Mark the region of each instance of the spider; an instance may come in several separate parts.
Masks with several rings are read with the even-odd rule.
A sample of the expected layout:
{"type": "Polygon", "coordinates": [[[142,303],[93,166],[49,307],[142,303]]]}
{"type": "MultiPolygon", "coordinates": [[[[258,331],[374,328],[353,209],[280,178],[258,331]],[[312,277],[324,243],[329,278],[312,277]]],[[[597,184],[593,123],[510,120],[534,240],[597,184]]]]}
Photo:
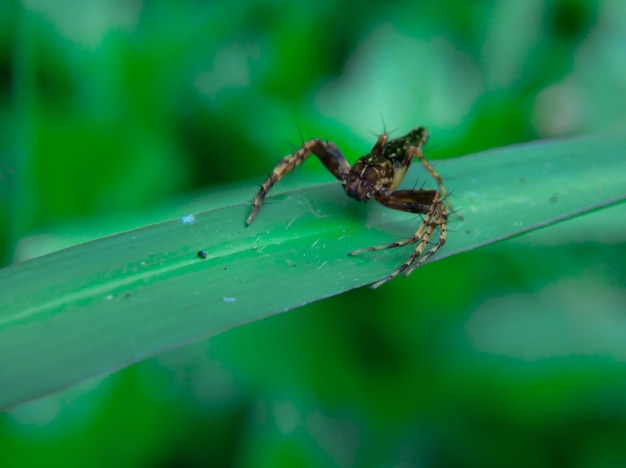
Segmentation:
{"type": "Polygon", "coordinates": [[[401,247],[410,244],[417,244],[413,252],[403,264],[391,273],[371,286],[372,290],[403,273],[407,276],[434,254],[446,243],[448,209],[452,210],[442,179],[422,154],[422,149],[428,138],[428,131],[423,127],[417,127],[402,137],[389,140],[387,134],[380,135],[369,153],[357,160],[351,167],[334,143],[315,138],[304,142],[298,150],[286,156],[279,162],[253,199],[251,212],[245,223],[249,226],[258,213],[265,198],[272,186],[310,156],[315,155],[341,184],[347,195],[355,200],[364,202],[373,199],[385,206],[397,210],[423,215],[423,222],[414,235],[407,239],[380,246],[372,247],[351,251],[348,255],[355,255],[365,252],[401,247]],[[414,158],[418,158],[423,165],[438,184],[439,190],[428,189],[396,190],[403,180],[414,158]],[[437,242],[431,245],[430,240],[438,229],[439,235],[437,242]]]}

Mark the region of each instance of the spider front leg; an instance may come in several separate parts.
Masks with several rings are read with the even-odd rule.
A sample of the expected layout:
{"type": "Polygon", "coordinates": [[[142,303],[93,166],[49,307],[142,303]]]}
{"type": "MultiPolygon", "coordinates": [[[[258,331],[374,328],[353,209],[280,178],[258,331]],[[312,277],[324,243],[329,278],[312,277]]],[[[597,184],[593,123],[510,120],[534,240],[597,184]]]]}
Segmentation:
{"type": "Polygon", "coordinates": [[[409,244],[418,243],[410,257],[398,268],[381,280],[373,284],[370,288],[374,289],[402,273],[407,276],[434,254],[445,244],[447,231],[447,210],[439,192],[435,190],[400,190],[392,193],[383,193],[376,197],[381,204],[393,209],[425,215],[422,224],[415,234],[408,239],[391,243],[383,246],[370,247],[353,251],[348,255],[355,255],[365,252],[401,247],[409,244]],[[436,230],[440,230],[438,241],[422,256],[436,230]]]}
{"type": "Polygon", "coordinates": [[[305,142],[296,152],[285,157],[279,162],[253,199],[251,212],[246,221],[246,225],[249,225],[254,219],[258,213],[265,197],[274,184],[281,180],[282,178],[305,160],[312,154],[316,155],[324,165],[337,179],[341,181],[350,168],[349,164],[333,142],[326,142],[317,138],[305,142]]]}

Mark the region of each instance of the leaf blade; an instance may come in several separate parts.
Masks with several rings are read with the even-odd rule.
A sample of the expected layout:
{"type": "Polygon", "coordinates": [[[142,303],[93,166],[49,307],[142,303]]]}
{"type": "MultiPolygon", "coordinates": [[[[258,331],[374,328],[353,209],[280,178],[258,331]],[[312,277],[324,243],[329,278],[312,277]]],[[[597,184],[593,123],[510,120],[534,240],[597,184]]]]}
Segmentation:
{"type": "MultiPolygon", "coordinates": [[[[348,251],[407,237],[419,226],[420,218],[376,206],[356,204],[334,183],[293,190],[270,197],[250,228],[243,227],[249,208],[246,202],[196,214],[194,218],[172,220],[92,241],[0,270],[0,290],[7,292],[0,297],[0,408],[59,390],[88,377],[110,372],[150,356],[212,334],[378,280],[390,272],[408,256],[407,249],[348,257],[348,251]],[[207,252],[207,259],[197,258],[199,249],[207,252]]],[[[436,257],[441,258],[516,235],[626,199],[626,136],[614,135],[518,145],[436,164],[464,217],[462,221],[451,217],[449,242],[436,257]]],[[[415,163],[406,182],[424,179],[425,173],[415,163]]]]}

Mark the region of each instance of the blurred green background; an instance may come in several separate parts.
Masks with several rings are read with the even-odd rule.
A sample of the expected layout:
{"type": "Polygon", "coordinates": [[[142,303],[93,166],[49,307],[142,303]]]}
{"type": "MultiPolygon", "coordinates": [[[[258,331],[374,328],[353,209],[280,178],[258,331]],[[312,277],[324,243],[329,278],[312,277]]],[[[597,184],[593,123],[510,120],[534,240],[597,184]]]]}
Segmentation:
{"type": "MultiPolygon", "coordinates": [[[[433,160],[534,139],[622,129],[626,121],[626,5],[619,0],[439,1],[320,2],[250,1],[239,2],[86,0],[80,1],[8,0],[0,4],[0,262],[3,266],[71,243],[165,219],[178,207],[208,192],[225,192],[233,185],[250,187],[250,197],[279,158],[307,138],[319,136],[336,142],[353,162],[385,128],[396,135],[422,124],[432,131],[428,154],[433,160]]],[[[57,394],[0,413],[0,466],[340,466],[626,466],[626,235],[602,226],[626,211],[615,208],[504,243],[433,263],[378,290],[357,290],[241,327],[57,394]]],[[[310,176],[333,180],[314,160],[287,179],[305,184],[310,176]]]]}

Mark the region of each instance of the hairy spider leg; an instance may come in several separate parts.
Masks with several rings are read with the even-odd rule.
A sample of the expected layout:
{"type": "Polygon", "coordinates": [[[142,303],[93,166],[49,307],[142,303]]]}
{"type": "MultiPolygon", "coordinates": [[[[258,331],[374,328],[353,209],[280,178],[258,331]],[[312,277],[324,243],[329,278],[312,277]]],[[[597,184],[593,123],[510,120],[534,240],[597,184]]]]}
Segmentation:
{"type": "Polygon", "coordinates": [[[246,221],[246,225],[250,225],[258,213],[266,196],[274,184],[281,180],[286,175],[303,162],[312,154],[318,157],[324,165],[338,180],[343,181],[350,168],[349,164],[333,142],[326,142],[318,138],[304,142],[297,151],[284,157],[275,167],[270,176],[261,187],[253,199],[251,212],[246,221]]]}
{"type": "MultiPolygon", "coordinates": [[[[454,212],[452,205],[449,198],[449,194],[445,186],[441,177],[431,164],[426,160],[421,149],[414,147],[408,149],[406,153],[411,153],[420,160],[421,164],[424,166],[431,176],[437,183],[441,193],[443,202],[446,203],[451,213],[454,212]]],[[[457,213],[456,216],[462,219],[461,215],[457,213]]]]}
{"type": "Polygon", "coordinates": [[[404,275],[405,277],[411,274],[414,270],[420,266],[427,260],[436,253],[439,249],[445,245],[447,238],[447,215],[445,205],[442,203],[439,205],[442,211],[433,213],[433,221],[428,223],[428,227],[425,232],[423,238],[428,240],[424,244],[428,244],[434,232],[439,228],[439,239],[432,246],[419,260],[414,262],[419,256],[421,252],[416,255],[414,254],[404,263],[408,265],[404,269],[403,266],[399,267],[400,272],[404,270],[404,275]]]}
{"type": "Polygon", "coordinates": [[[398,190],[391,192],[383,192],[376,197],[376,201],[387,207],[396,210],[419,214],[428,214],[435,203],[441,203],[441,197],[438,191],[429,189],[408,190],[398,190]]]}
{"type": "MultiPolygon", "coordinates": [[[[412,237],[403,241],[398,241],[384,246],[367,248],[351,252],[348,255],[354,255],[361,252],[380,250],[399,247],[417,242],[418,243],[412,254],[402,265],[387,276],[372,285],[370,289],[374,289],[391,280],[403,272],[406,277],[433,255],[446,243],[447,229],[447,213],[445,204],[442,201],[438,192],[436,192],[431,205],[420,227],[412,237]],[[437,229],[440,230],[438,241],[420,258],[437,229]]],[[[403,201],[412,192],[416,195],[420,195],[420,191],[398,191],[407,193],[403,194],[403,201]]],[[[419,208],[423,206],[420,201],[418,203],[419,208]]],[[[387,202],[386,206],[392,207],[387,202]]]]}
{"type": "MultiPolygon", "coordinates": [[[[420,227],[414,235],[405,240],[397,241],[381,246],[372,246],[352,251],[348,254],[352,256],[367,252],[383,250],[400,247],[420,241],[428,231],[428,226],[434,223],[436,229],[437,225],[446,224],[447,218],[447,212],[445,206],[442,202],[439,193],[435,190],[400,190],[388,194],[386,197],[377,197],[377,201],[385,206],[396,210],[426,215],[420,227]]],[[[434,228],[425,242],[427,243],[434,232],[434,228]]],[[[423,250],[423,246],[418,254],[423,250]]]]}

